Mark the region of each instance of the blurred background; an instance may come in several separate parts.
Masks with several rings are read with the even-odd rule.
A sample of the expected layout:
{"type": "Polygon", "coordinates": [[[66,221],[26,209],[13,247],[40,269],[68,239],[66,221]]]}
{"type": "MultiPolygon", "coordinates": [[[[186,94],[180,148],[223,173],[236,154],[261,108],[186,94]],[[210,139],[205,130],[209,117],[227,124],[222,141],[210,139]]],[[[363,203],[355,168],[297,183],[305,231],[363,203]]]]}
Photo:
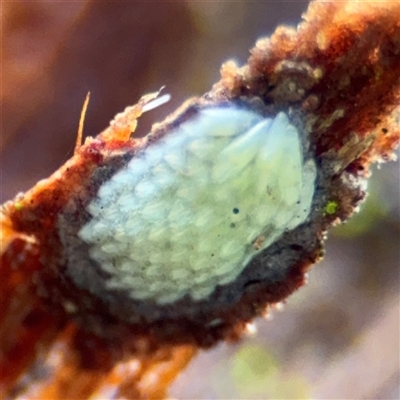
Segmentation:
{"type": "MultiPolygon", "coordinates": [[[[163,118],[189,97],[203,94],[218,80],[220,64],[232,58],[243,65],[257,39],[271,34],[278,24],[297,25],[309,2],[239,1],[193,1],[103,2],[82,0],[78,2],[11,2],[1,4],[2,34],[1,75],[1,202],[6,201],[52,173],[72,155],[82,103],[89,90],[91,98],[85,122],[85,134],[93,136],[105,128],[116,113],[133,104],[144,94],[166,86],[163,92],[172,94],[171,102],[141,117],[136,135],[145,135],[152,123],[163,118]]],[[[399,357],[399,292],[400,236],[399,163],[391,163],[374,170],[368,199],[350,222],[331,231],[326,247],[326,258],[309,273],[309,284],[288,299],[283,311],[276,309],[269,320],[256,320],[257,334],[234,345],[223,344],[210,351],[201,353],[173,385],[170,396],[182,399],[394,399],[400,398],[399,357]]]]}

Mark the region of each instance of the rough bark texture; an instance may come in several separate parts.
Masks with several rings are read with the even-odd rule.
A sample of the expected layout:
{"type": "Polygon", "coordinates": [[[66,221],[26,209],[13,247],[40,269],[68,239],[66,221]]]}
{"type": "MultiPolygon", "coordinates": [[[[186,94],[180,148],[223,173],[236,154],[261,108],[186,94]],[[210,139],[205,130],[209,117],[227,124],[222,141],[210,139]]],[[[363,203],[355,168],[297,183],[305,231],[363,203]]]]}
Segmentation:
{"type": "MultiPolygon", "coordinates": [[[[75,156],[48,179],[40,182],[28,192],[5,204],[2,209],[2,241],[1,336],[2,344],[1,387],[4,395],[12,398],[22,393],[34,398],[76,398],[124,396],[130,398],[159,398],[164,396],[169,383],[199,347],[208,347],[221,340],[240,337],[251,320],[265,313],[269,305],[283,300],[291,293],[305,283],[305,273],[322,255],[326,231],[331,225],[349,218],[365,195],[365,185],[371,163],[389,160],[399,140],[400,58],[400,4],[396,2],[364,3],[325,3],[313,2],[297,30],[280,27],[270,38],[258,41],[247,64],[239,69],[232,61],[225,64],[221,68],[222,79],[203,97],[190,100],[163,122],[154,126],[149,138],[142,140],[119,140],[118,133],[124,126],[113,126],[94,139],[88,139],[75,156]],[[134,156],[136,151],[153,143],[203,106],[232,103],[245,105],[267,116],[275,115],[282,110],[288,112],[305,140],[310,141],[310,149],[319,166],[316,192],[309,222],[288,233],[254,259],[231,286],[229,299],[222,290],[205,302],[173,305],[164,309],[149,309],[154,315],[148,319],[131,317],[133,310],[115,307],[115,299],[98,299],[81,289],[76,289],[64,273],[68,251],[60,237],[60,231],[73,238],[81,222],[89,217],[84,207],[97,191],[98,184],[134,156]],[[274,281],[264,277],[271,263],[285,272],[274,281]]],[[[134,117],[140,115],[140,104],[134,117]]]]}

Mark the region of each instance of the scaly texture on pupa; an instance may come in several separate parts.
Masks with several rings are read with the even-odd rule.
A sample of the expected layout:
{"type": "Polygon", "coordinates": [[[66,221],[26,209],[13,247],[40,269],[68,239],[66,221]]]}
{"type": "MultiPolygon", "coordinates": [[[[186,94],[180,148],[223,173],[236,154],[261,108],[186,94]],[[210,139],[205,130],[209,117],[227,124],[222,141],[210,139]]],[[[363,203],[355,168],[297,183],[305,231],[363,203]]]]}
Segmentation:
{"type": "Polygon", "coordinates": [[[127,291],[132,298],[138,300],[153,300],[159,304],[171,303],[189,294],[194,301],[204,299],[219,285],[231,283],[243,270],[254,255],[267,247],[284,233],[305,221],[309,213],[313,195],[316,172],[314,160],[304,160],[299,134],[283,111],[274,118],[266,118],[250,110],[230,106],[201,109],[198,115],[185,122],[165,137],[145,149],[100,187],[97,196],[88,207],[92,218],[79,232],[80,238],[91,245],[90,256],[112,276],[106,283],[108,288],[127,291]]]}

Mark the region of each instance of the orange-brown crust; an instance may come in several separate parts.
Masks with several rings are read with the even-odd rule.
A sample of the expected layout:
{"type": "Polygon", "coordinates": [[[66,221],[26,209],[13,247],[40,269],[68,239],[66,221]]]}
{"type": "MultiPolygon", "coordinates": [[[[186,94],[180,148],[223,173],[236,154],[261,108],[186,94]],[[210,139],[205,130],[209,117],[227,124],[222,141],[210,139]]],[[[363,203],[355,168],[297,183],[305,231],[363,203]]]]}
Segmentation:
{"type": "MultiPolygon", "coordinates": [[[[158,362],[150,357],[163,348],[174,359],[174,347],[164,343],[186,343],[209,347],[220,340],[240,337],[248,321],[264,313],[267,306],[284,299],[305,282],[305,273],[322,255],[326,231],[332,224],[349,217],[365,195],[363,184],[372,162],[390,159],[400,136],[398,109],[400,94],[400,3],[382,2],[378,4],[348,2],[344,4],[313,2],[297,32],[288,28],[278,28],[272,38],[258,41],[246,66],[238,69],[231,61],[222,67],[222,79],[203,98],[191,100],[163,123],[156,126],[147,141],[126,140],[126,131],[117,141],[106,135],[87,141],[75,156],[50,178],[37,184],[32,190],[5,205],[2,210],[7,241],[2,257],[2,274],[1,325],[1,332],[14,331],[12,336],[3,334],[7,339],[2,366],[4,387],[9,390],[20,374],[29,370],[37,357],[37,344],[48,350],[58,337],[70,351],[73,360],[61,363],[60,375],[68,370],[71,379],[84,372],[81,394],[87,398],[93,392],[86,388],[106,374],[111,377],[114,364],[136,355],[154,366],[158,362]],[[206,309],[211,313],[202,315],[200,311],[189,316],[166,318],[150,323],[143,320],[132,323],[111,314],[99,299],[91,299],[82,289],[68,294],[61,282],[64,278],[58,274],[64,269],[63,250],[56,224],[57,217],[72,203],[82,205],[95,194],[98,186],[92,184],[92,175],[101,165],[116,171],[136,150],[157,140],[203,105],[225,102],[243,103],[271,115],[282,109],[289,110],[293,121],[309,140],[319,165],[318,187],[309,224],[288,234],[252,261],[246,272],[255,274],[270,262],[287,264],[285,276],[274,282],[247,276],[241,298],[223,306],[206,309]],[[328,201],[336,204],[335,212],[327,212],[324,207],[328,201]],[[81,299],[79,312],[67,300],[81,299]],[[15,303],[21,306],[19,314],[14,311],[15,303]]],[[[58,377],[40,394],[54,394],[54,398],[62,398],[62,378],[58,377]]],[[[116,382],[123,382],[119,375],[116,382]]]]}

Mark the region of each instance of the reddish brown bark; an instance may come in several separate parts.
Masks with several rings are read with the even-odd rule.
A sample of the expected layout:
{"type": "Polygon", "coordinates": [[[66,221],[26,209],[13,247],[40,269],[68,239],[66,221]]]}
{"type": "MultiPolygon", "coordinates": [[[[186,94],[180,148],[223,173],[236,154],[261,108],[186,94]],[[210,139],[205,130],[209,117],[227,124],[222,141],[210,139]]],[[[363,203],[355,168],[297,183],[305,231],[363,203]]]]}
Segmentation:
{"type": "MultiPolygon", "coordinates": [[[[203,105],[231,102],[241,102],[272,116],[282,109],[290,109],[295,122],[309,133],[311,145],[320,167],[319,190],[309,227],[292,234],[289,241],[281,243],[284,254],[287,242],[295,254],[275,261],[290,263],[285,280],[277,283],[257,283],[243,295],[239,302],[220,311],[212,310],[209,318],[195,323],[189,318],[174,318],[149,326],[143,321],[144,326],[114,320],[94,302],[86,309],[83,300],[78,319],[72,319],[75,305],[67,301],[67,294],[57,287],[62,279],[61,243],[55,225],[57,215],[73,200],[75,204],[84,204],[97,188],[90,180],[91,175],[101,164],[117,168],[122,159],[113,156],[121,153],[134,155],[135,148],[152,144],[143,141],[119,140],[127,132],[113,131],[112,136],[103,134],[94,139],[89,139],[76,155],[51,177],[38,183],[32,190],[8,203],[2,209],[2,245],[0,323],[2,351],[0,372],[2,395],[12,397],[24,393],[30,398],[88,398],[92,396],[107,397],[109,388],[128,398],[163,398],[169,384],[194,354],[198,346],[209,346],[225,338],[240,337],[247,322],[263,313],[267,306],[283,299],[304,283],[304,274],[321,256],[323,240],[327,229],[334,223],[348,218],[365,195],[362,183],[367,179],[371,162],[390,159],[399,140],[400,58],[400,2],[362,3],[325,3],[313,2],[297,31],[287,28],[278,28],[274,35],[257,43],[247,64],[242,69],[229,62],[222,67],[222,78],[204,98],[191,100],[162,124],[153,129],[154,141],[203,105]],[[220,316],[224,318],[224,325],[218,329],[205,324],[220,316]],[[95,321],[96,330],[85,330],[85,318],[95,321]],[[336,205],[335,212],[326,212],[324,206],[332,200],[336,205]],[[293,244],[305,237],[302,246],[293,244]]],[[[268,254],[253,261],[253,268],[261,267],[268,254]]],[[[85,298],[82,290],[70,295],[85,298]]]]}

